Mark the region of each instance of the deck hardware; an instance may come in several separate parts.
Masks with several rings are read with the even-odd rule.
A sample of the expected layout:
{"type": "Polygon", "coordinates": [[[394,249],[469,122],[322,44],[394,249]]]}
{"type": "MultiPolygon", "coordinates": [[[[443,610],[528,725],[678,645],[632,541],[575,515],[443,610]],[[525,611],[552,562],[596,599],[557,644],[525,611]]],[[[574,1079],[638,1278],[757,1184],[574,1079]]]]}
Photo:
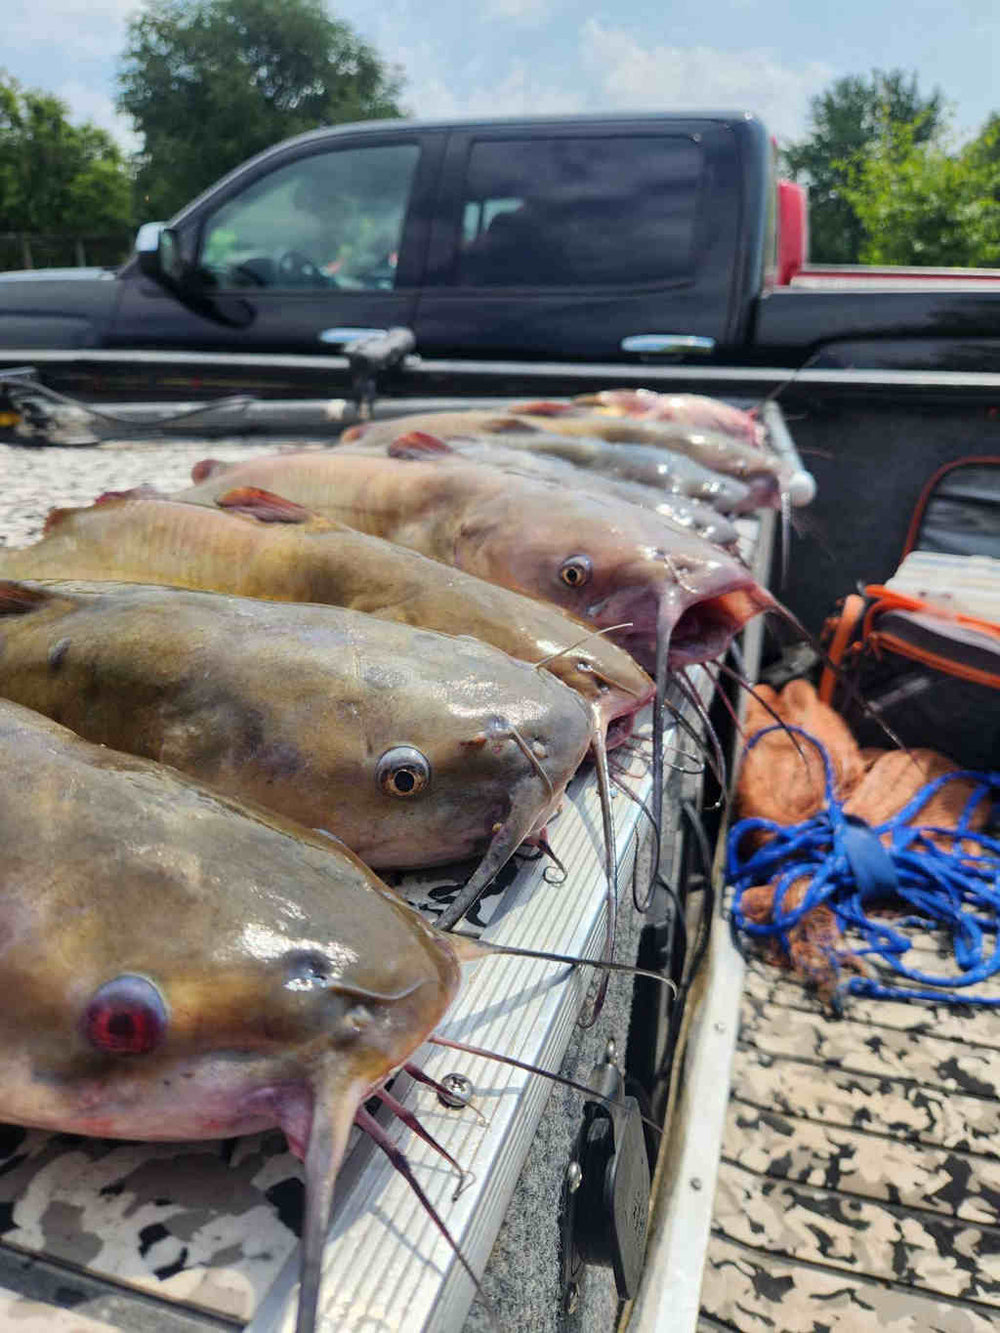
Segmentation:
{"type": "Polygon", "coordinates": [[[440,1102],[451,1109],[462,1109],[470,1102],[473,1092],[473,1088],[469,1079],[464,1075],[455,1072],[445,1075],[441,1080],[442,1086],[447,1089],[450,1096],[439,1090],[438,1097],[440,1102]]]}
{"type": "Polygon", "coordinates": [[[702,1189],[703,1181],[698,1177],[692,1177],[689,1183],[692,1190],[699,1191],[702,1189]]]}
{"type": "Polygon", "coordinates": [[[574,1286],[579,1287],[584,1269],[590,1264],[613,1269],[618,1296],[626,1300],[636,1293],[642,1269],[649,1212],[650,1170],[638,1101],[626,1093],[622,1072],[613,1062],[618,1047],[609,1042],[608,1058],[594,1069],[587,1082],[604,1100],[586,1100],[583,1109],[583,1121],[565,1177],[561,1229],[563,1307],[568,1309],[574,1286]]]}

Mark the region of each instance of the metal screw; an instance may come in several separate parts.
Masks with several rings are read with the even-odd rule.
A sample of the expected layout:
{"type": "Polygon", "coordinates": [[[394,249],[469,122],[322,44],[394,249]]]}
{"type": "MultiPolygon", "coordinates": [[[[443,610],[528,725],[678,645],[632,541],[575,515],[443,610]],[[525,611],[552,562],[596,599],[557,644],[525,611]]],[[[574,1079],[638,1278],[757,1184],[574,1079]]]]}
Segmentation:
{"type": "Polygon", "coordinates": [[[472,1097],[473,1089],[471,1082],[467,1077],[459,1073],[449,1073],[442,1078],[441,1083],[446,1091],[438,1091],[439,1102],[452,1109],[460,1109],[467,1106],[472,1097]]]}
{"type": "Polygon", "coordinates": [[[565,1298],[565,1309],[568,1314],[574,1314],[578,1308],[579,1302],[579,1286],[575,1283],[571,1283],[567,1290],[565,1298]]]}
{"type": "Polygon", "coordinates": [[[569,1163],[566,1173],[566,1182],[569,1193],[575,1193],[579,1188],[582,1181],[582,1170],[578,1162],[574,1160],[569,1163]]]}
{"type": "Polygon", "coordinates": [[[721,1022],[716,1022],[714,1025],[714,1029],[717,1033],[721,1034],[726,1031],[726,1025],[721,1022]]]}
{"type": "Polygon", "coordinates": [[[608,1040],[605,1051],[605,1063],[612,1064],[616,1064],[617,1054],[617,1046],[615,1040],[612,1038],[608,1040]]]}
{"type": "Polygon", "coordinates": [[[702,1187],[702,1180],[698,1177],[692,1177],[689,1182],[692,1189],[696,1191],[700,1191],[702,1187]]]}

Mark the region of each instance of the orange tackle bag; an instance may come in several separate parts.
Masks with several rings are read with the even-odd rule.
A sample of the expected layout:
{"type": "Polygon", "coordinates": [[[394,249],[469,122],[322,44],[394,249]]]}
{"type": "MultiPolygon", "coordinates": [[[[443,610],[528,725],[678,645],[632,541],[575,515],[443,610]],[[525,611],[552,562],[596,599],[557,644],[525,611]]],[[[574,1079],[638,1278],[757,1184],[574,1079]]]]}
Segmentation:
{"type": "Polygon", "coordinates": [[[1000,769],[1000,458],[963,458],[939,470],[924,489],[913,516],[901,565],[892,579],[844,598],[824,628],[824,644],[829,661],[822,674],[818,696],[842,714],[861,745],[891,746],[890,732],[906,747],[925,746],[939,750],[964,767],[988,770],[1000,769]]]}

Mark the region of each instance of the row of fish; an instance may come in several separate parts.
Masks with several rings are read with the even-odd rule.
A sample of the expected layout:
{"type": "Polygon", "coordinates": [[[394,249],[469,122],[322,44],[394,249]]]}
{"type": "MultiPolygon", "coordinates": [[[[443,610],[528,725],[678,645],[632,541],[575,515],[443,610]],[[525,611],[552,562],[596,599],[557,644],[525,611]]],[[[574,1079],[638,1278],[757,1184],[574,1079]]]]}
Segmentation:
{"type": "MultiPolygon", "coordinates": [[[[235,466],[198,465],[194,486],[173,499],[138,492],[106,497],[88,510],[54,511],[42,541],[0,559],[0,694],[11,701],[2,713],[10,924],[0,955],[5,980],[31,999],[4,1023],[7,1070],[0,1113],[21,1123],[122,1137],[215,1137],[279,1123],[306,1163],[307,1203],[299,1329],[313,1327],[322,1243],[335,1174],[353,1121],[374,1132],[362,1104],[416,1049],[445,1011],[472,946],[423,922],[341,844],[372,865],[430,865],[474,854],[481,859],[451,918],[453,922],[525,839],[540,840],[583,756],[592,751],[606,798],[606,745],[622,740],[656,685],[660,705],[668,669],[716,656],[750,615],[772,603],[734,554],[660,512],[570,480],[525,475],[451,450],[475,428],[509,442],[542,432],[537,423],[663,433],[656,402],[640,398],[527,407],[496,432],[471,414],[381,425],[329,453],[284,454],[235,466]]],[[[781,492],[781,469],[761,447],[755,423],[742,421],[731,440],[731,466],[781,492]]],[[[609,920],[613,920],[613,852],[608,844],[609,920]]]]}

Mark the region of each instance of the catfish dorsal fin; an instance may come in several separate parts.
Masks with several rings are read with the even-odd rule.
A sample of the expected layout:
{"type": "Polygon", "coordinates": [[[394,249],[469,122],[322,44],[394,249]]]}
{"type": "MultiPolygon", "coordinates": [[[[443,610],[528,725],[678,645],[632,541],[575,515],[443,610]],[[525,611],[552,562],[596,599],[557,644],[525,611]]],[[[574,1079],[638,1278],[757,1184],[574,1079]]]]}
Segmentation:
{"type": "Polygon", "coordinates": [[[57,507],[50,510],[44,522],[42,535],[46,536],[57,527],[82,511],[79,507],[57,507]]]}
{"type": "Polygon", "coordinates": [[[574,412],[574,407],[572,403],[549,400],[537,400],[532,402],[517,404],[511,409],[515,412],[531,416],[545,416],[552,417],[574,412]]]}
{"type": "Polygon", "coordinates": [[[422,431],[414,430],[399,436],[388,447],[388,456],[397,459],[418,459],[422,460],[437,456],[451,455],[455,452],[450,445],[438,437],[422,431]]]}
{"type": "Polygon", "coordinates": [[[193,466],[191,472],[192,481],[197,484],[219,474],[227,469],[230,465],[221,460],[209,458],[197,461],[193,466]]]}
{"type": "Polygon", "coordinates": [[[522,434],[534,432],[541,432],[541,428],[533,422],[516,417],[505,416],[497,418],[487,424],[484,428],[490,434],[518,433],[522,434]]]}
{"type": "Polygon", "coordinates": [[[219,496],[215,504],[229,512],[246,514],[263,522],[301,524],[315,521],[317,516],[313,511],[300,504],[262,488],[246,486],[235,488],[219,496]]]}
{"type": "Polygon", "coordinates": [[[93,508],[132,500],[149,499],[168,499],[167,495],[147,483],[127,490],[117,491],[107,491],[100,494],[93,503],[93,508]]]}
{"type": "MultiPolygon", "coordinates": [[[[144,485],[127,490],[102,492],[92,503],[90,509],[114,506],[140,499],[164,499],[168,498],[165,494],[148,485],[144,485]]],[[[55,507],[49,511],[43,526],[43,536],[47,535],[54,529],[72,517],[87,512],[88,506],[78,507],[55,507]]]]}
{"type": "Polygon", "coordinates": [[[55,595],[44,590],[34,589],[10,580],[0,580],[0,617],[29,614],[55,599],[55,595]]]}

